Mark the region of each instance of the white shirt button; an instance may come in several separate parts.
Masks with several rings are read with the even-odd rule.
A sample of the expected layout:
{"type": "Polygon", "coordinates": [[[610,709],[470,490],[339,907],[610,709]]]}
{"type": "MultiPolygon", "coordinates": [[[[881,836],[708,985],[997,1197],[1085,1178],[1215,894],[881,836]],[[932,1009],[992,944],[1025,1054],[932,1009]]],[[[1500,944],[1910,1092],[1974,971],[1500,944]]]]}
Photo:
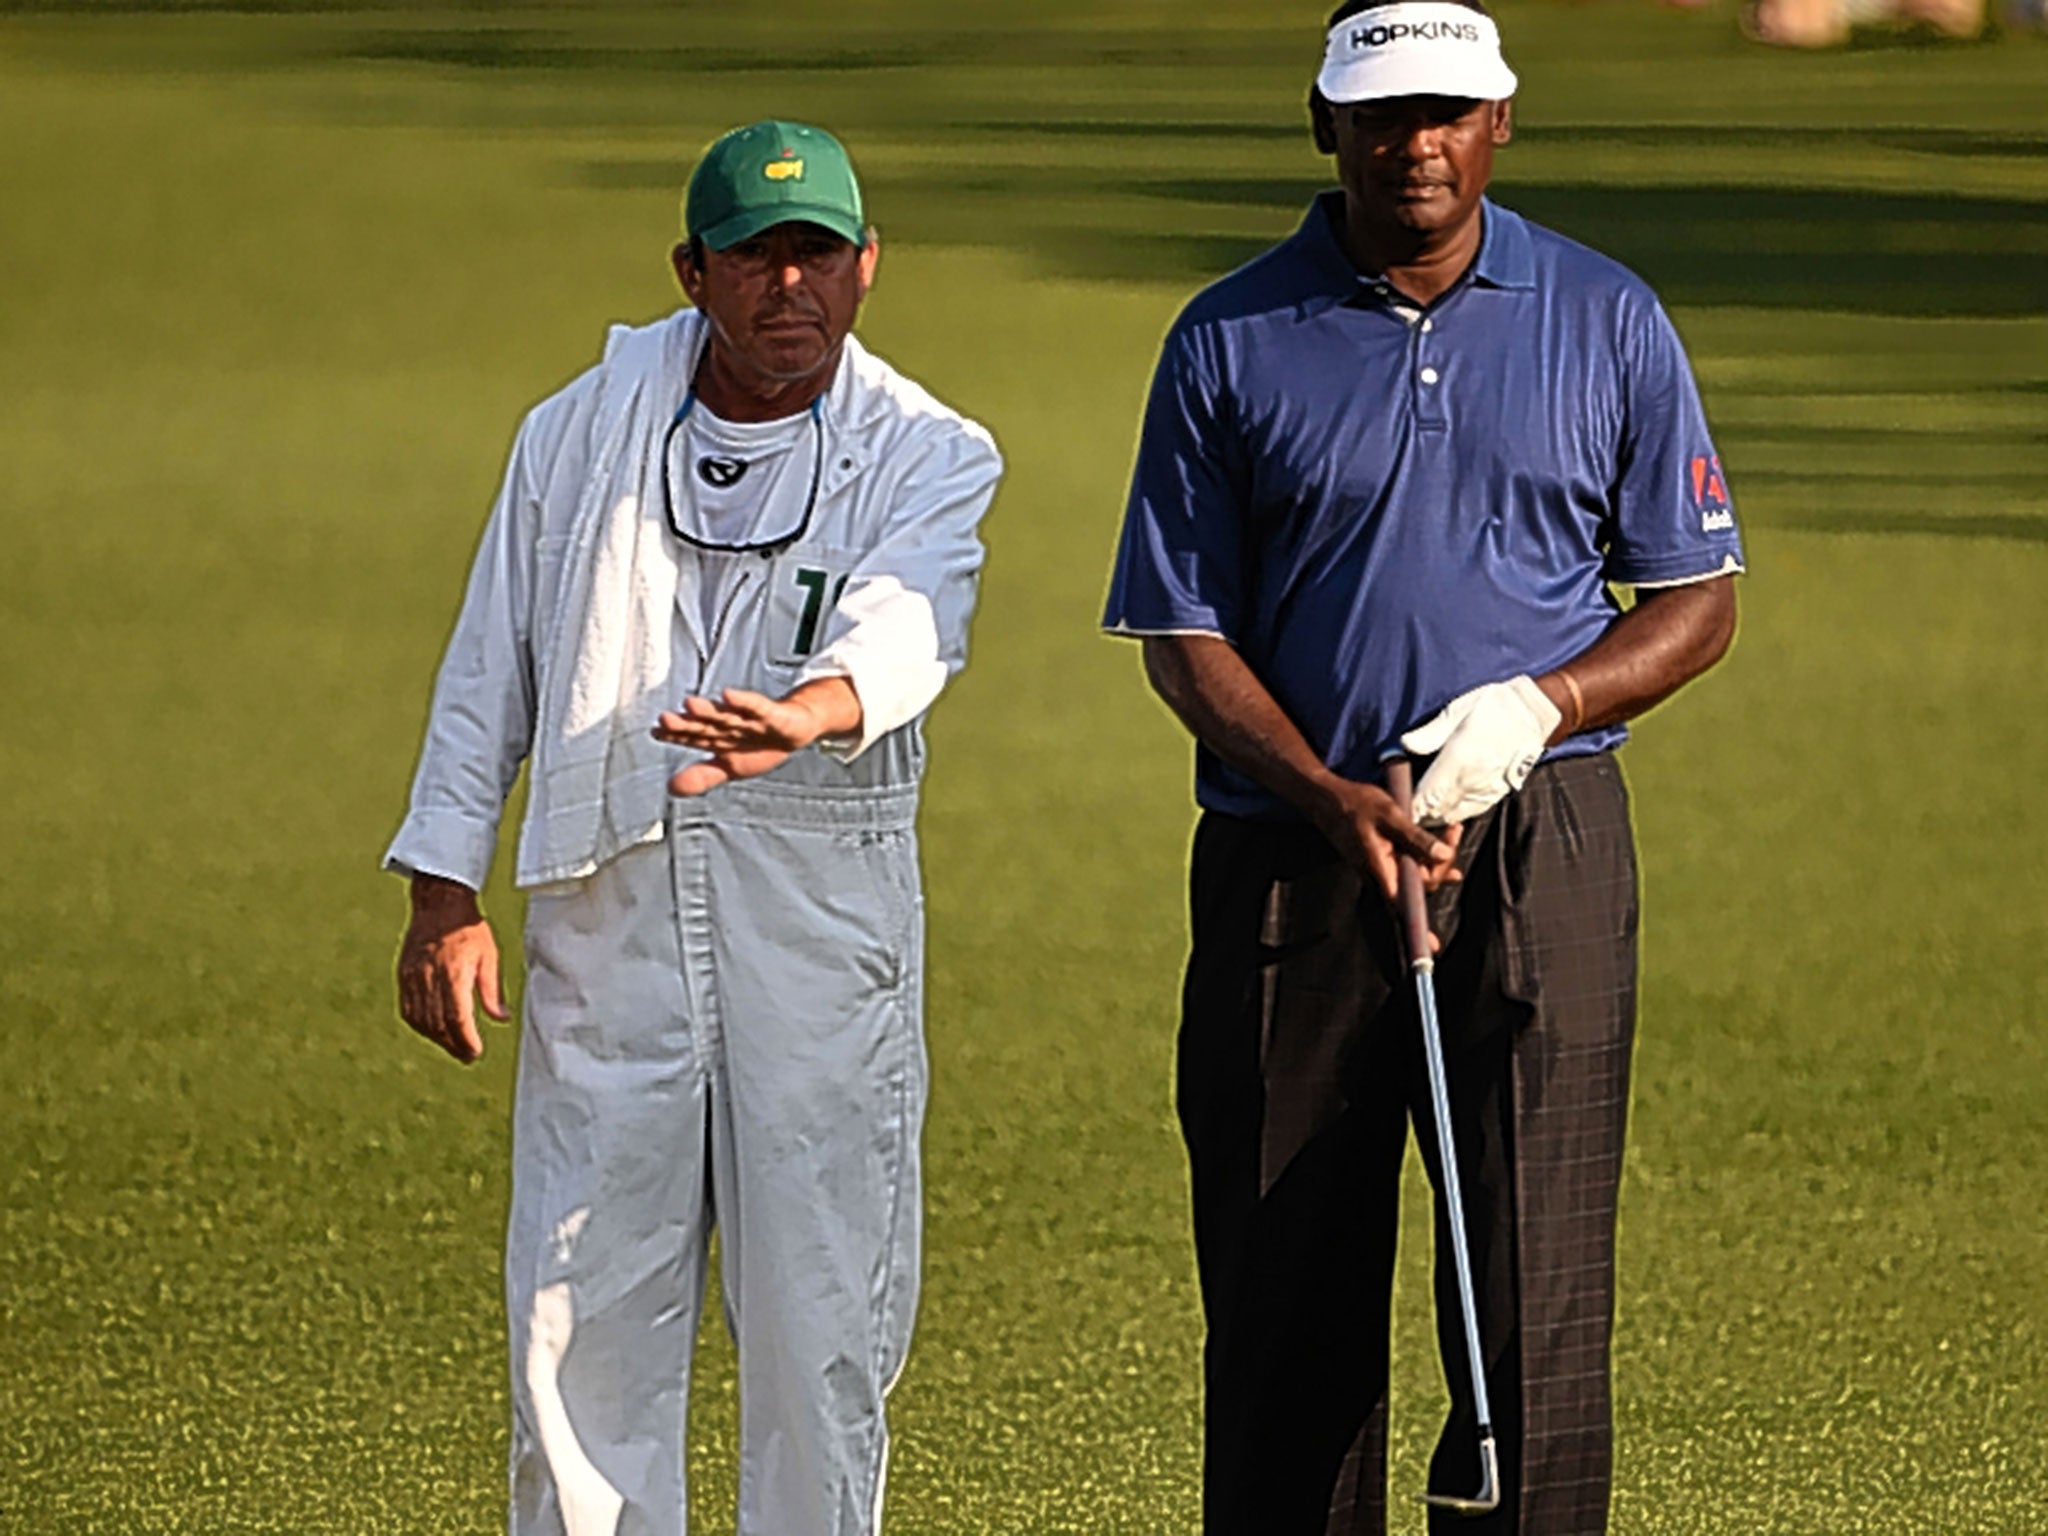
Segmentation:
{"type": "Polygon", "coordinates": [[[1439,375],[1437,370],[1432,367],[1425,366],[1420,370],[1419,377],[1423,385],[1433,385],[1438,381],[1439,375]]]}
{"type": "Polygon", "coordinates": [[[1432,331],[1433,327],[1433,321],[1425,318],[1421,323],[1421,330],[1426,333],[1432,331]]]}

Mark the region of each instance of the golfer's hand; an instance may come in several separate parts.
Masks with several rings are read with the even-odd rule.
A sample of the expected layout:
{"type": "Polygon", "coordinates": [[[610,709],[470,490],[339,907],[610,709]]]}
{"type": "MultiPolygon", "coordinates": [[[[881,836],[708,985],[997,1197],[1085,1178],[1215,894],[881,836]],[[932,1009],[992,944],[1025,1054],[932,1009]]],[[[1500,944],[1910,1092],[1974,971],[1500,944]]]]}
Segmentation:
{"type": "Polygon", "coordinates": [[[464,1064],[476,1061],[484,1051],[474,1006],[479,997],[485,1012],[502,1023],[509,1017],[503,1003],[499,949],[493,932],[478,908],[475,893],[459,883],[426,875],[414,875],[412,883],[412,915],[400,948],[397,966],[400,1015],[413,1030],[464,1064]]]}
{"type": "Polygon", "coordinates": [[[1412,756],[1435,758],[1417,785],[1412,810],[1415,820],[1430,827],[1468,821],[1523,785],[1561,721],[1561,711],[1527,675],[1487,684],[1455,697],[1439,714],[1402,737],[1400,746],[1412,756]]]}
{"type": "Polygon", "coordinates": [[[670,778],[670,792],[685,796],[701,794],[731,780],[757,776],[780,766],[789,756],[825,736],[845,734],[858,729],[862,719],[857,693],[846,679],[837,677],[807,681],[780,699],[743,689],[725,689],[717,701],[694,695],[687,697],[681,711],[663,711],[653,732],[657,740],[710,753],[709,759],[686,767],[670,778]]]}
{"type": "Polygon", "coordinates": [[[1318,820],[1321,830],[1347,862],[1370,879],[1389,903],[1395,901],[1397,885],[1397,853],[1406,853],[1415,858],[1421,868],[1425,889],[1432,890],[1461,878],[1454,862],[1463,827],[1451,825],[1438,836],[1418,825],[1386,791],[1375,785],[1339,780],[1329,804],[1318,820]]]}

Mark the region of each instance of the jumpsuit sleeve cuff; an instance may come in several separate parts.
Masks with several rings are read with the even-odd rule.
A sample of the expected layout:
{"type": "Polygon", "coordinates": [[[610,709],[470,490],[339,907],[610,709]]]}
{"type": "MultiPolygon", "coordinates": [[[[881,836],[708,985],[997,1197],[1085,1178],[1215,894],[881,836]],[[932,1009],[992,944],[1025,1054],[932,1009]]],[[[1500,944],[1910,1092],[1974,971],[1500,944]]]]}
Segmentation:
{"type": "Polygon", "coordinates": [[[800,681],[843,676],[853,687],[862,707],[861,724],[853,731],[818,738],[819,751],[841,762],[852,762],[884,736],[915,718],[928,707],[948,678],[947,668],[936,657],[916,663],[901,657],[880,657],[868,654],[858,645],[835,646],[833,655],[821,655],[804,668],[800,681]]]}
{"type": "Polygon", "coordinates": [[[475,890],[482,890],[495,852],[497,825],[453,809],[413,809],[384,855],[383,869],[407,878],[415,874],[428,874],[459,882],[475,890]]]}

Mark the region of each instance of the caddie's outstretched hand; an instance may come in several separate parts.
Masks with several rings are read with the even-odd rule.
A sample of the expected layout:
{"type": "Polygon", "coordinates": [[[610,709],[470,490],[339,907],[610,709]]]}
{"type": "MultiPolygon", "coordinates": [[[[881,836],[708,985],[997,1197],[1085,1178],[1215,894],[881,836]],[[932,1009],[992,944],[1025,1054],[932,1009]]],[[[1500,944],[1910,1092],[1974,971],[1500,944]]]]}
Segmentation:
{"type": "Polygon", "coordinates": [[[857,730],[861,722],[858,699],[850,683],[841,677],[808,681],[780,699],[746,689],[726,688],[715,701],[699,695],[687,696],[681,711],[663,711],[652,733],[660,741],[709,753],[709,758],[680,770],[669,780],[671,793],[686,796],[702,794],[731,780],[759,776],[779,766],[793,754],[823,737],[857,730]]]}
{"type": "Polygon", "coordinates": [[[503,1023],[510,1017],[503,1000],[499,947],[491,927],[480,911],[474,891],[456,882],[424,874],[412,879],[412,913],[396,962],[400,1015],[413,1030],[464,1064],[474,1063],[484,1051],[475,1011],[478,1000],[489,1016],[503,1023]]]}

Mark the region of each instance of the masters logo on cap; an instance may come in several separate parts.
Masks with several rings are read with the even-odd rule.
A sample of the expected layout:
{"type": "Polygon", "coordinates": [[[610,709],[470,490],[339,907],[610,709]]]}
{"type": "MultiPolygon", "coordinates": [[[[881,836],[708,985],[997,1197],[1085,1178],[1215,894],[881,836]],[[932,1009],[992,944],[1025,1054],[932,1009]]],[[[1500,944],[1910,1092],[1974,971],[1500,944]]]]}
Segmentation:
{"type": "Polygon", "coordinates": [[[858,183],[845,149],[831,134],[810,125],[770,119],[728,132],[710,145],[691,176],[684,204],[684,233],[719,251],[781,222],[799,221],[814,223],[857,244],[864,239],[863,209],[858,183]]]}

